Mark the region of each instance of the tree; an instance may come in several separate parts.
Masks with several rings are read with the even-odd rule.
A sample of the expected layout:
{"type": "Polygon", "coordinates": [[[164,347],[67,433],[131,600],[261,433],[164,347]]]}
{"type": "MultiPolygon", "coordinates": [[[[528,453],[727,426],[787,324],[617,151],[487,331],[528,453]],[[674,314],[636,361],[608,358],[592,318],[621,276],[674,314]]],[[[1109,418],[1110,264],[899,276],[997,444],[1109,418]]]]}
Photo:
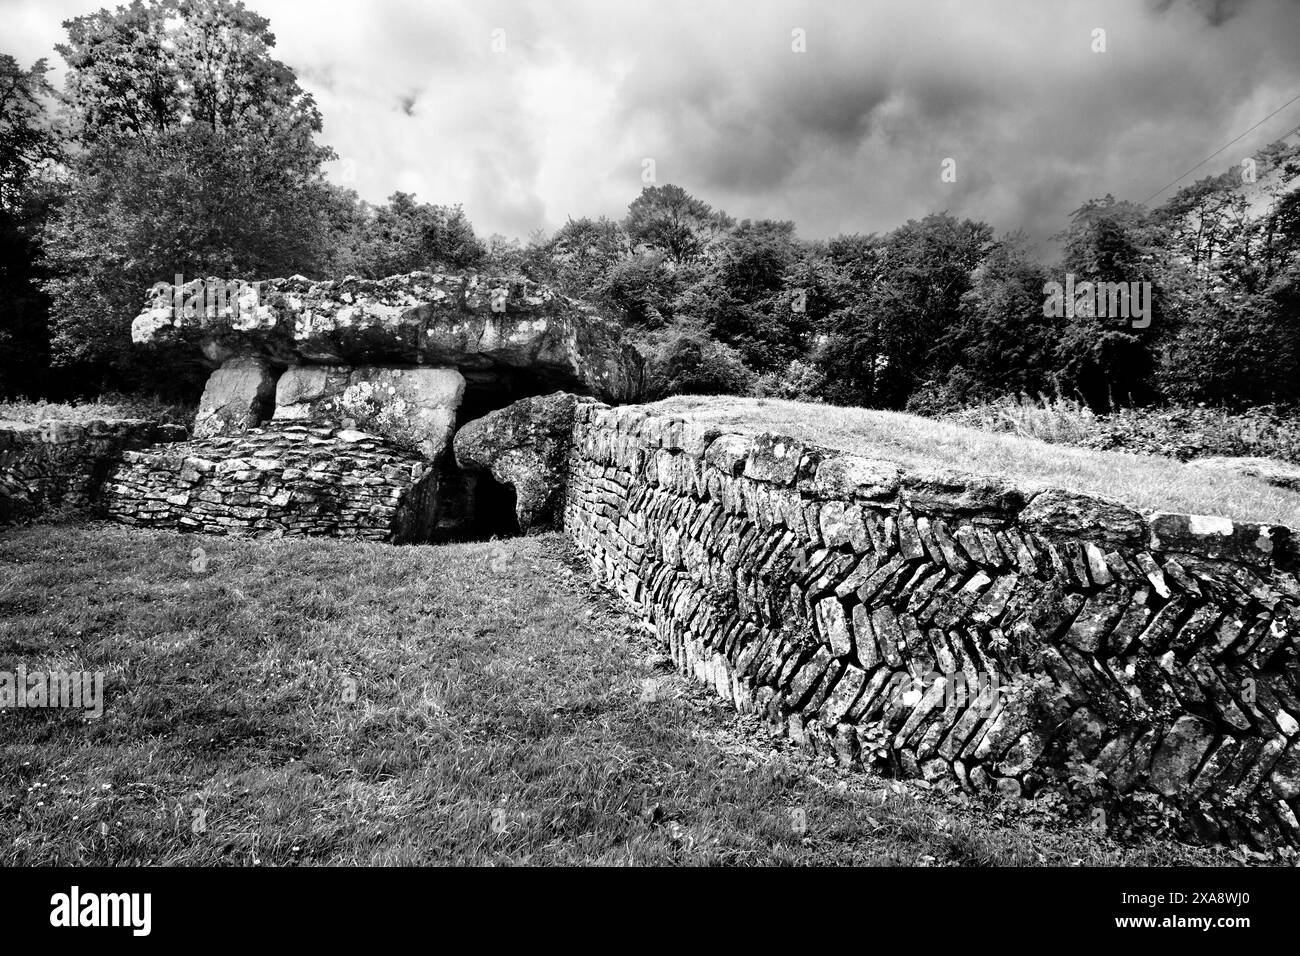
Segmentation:
{"type": "MultiPolygon", "coordinates": [[[[65,99],[67,118],[77,148],[70,160],[65,200],[44,231],[46,255],[53,277],[44,284],[54,302],[56,361],[97,370],[128,385],[156,377],[129,343],[129,325],[149,286],[176,276],[259,279],[325,270],[329,262],[330,212],[336,205],[319,167],[334,154],[313,141],[322,121],[311,97],[300,88],[291,69],[270,55],[275,42],[268,21],[231,0],[135,0],[129,5],[67,21],[68,42],[58,47],[68,64],[65,99]]],[[[166,382],[191,388],[198,375],[172,375],[166,382]]]]}
{"type": "Polygon", "coordinates": [[[1057,237],[1064,244],[1060,274],[1076,276],[1076,282],[1147,283],[1151,285],[1149,327],[1138,329],[1121,317],[1083,313],[1066,319],[1057,348],[1057,364],[1062,389],[1080,394],[1093,408],[1105,408],[1114,403],[1142,403],[1154,398],[1153,372],[1161,341],[1174,333],[1180,309],[1168,307],[1178,282],[1161,268],[1163,246],[1168,242],[1161,227],[1143,207],[1106,196],[1102,200],[1090,200],[1072,213],[1069,227],[1057,237]]]}
{"type": "Polygon", "coordinates": [[[941,213],[910,221],[879,240],[840,244],[849,261],[845,264],[864,284],[849,282],[844,304],[827,318],[827,336],[814,357],[827,381],[828,399],[887,408],[901,408],[922,383],[946,373],[941,339],[956,317],[974,271],[989,250],[992,232],[987,224],[941,213]]]}
{"type": "Polygon", "coordinates": [[[347,220],[337,241],[339,245],[336,271],[372,279],[419,271],[456,271],[481,266],[488,254],[487,247],[476,236],[468,219],[459,205],[449,207],[416,202],[414,195],[398,191],[390,196],[387,204],[375,208],[361,202],[354,215],[345,208],[341,211],[347,220]]]}
{"type": "Polygon", "coordinates": [[[495,234],[489,237],[486,246],[486,254],[480,266],[484,270],[498,276],[515,277],[551,284],[554,279],[555,267],[548,250],[548,243],[544,232],[539,229],[531,232],[527,245],[517,239],[495,234]]]}
{"type": "Polygon", "coordinates": [[[1300,357],[1298,353],[1294,311],[1287,315],[1285,304],[1261,294],[1232,301],[1205,297],[1189,315],[1161,354],[1158,381],[1165,395],[1181,403],[1206,403],[1228,407],[1295,402],[1300,398],[1300,357]]]}
{"type": "Polygon", "coordinates": [[[605,283],[614,267],[631,255],[631,241],[621,224],[602,216],[594,220],[588,217],[570,218],[550,239],[549,252],[555,264],[557,286],[562,293],[576,297],[589,297],[605,283]]]}
{"type": "Polygon", "coordinates": [[[1248,215],[1233,226],[1211,271],[1211,281],[1199,281],[1191,293],[1179,297],[1181,319],[1164,341],[1155,380],[1166,396],[1180,402],[1201,402],[1227,406],[1297,402],[1300,396],[1300,189],[1276,197],[1276,203],[1260,215],[1248,215]]]}
{"type": "Polygon", "coordinates": [[[0,53],[0,209],[15,211],[30,197],[29,186],[34,173],[45,163],[59,159],[62,153],[60,142],[50,125],[44,100],[53,96],[53,91],[45,77],[49,67],[44,59],[37,60],[30,69],[22,70],[15,57],[0,53]]]}
{"type": "Polygon", "coordinates": [[[1051,386],[1055,363],[1055,344],[1060,334],[1060,322],[1043,316],[1043,288],[1047,273],[1029,256],[1023,235],[1014,233],[997,242],[972,275],[971,287],[962,297],[953,323],[940,337],[935,351],[936,367],[943,377],[936,383],[949,399],[964,403],[996,395],[1045,391],[1051,386]]]}
{"type": "Polygon", "coordinates": [[[701,256],[710,242],[734,223],[724,212],[713,210],[709,204],[692,196],[679,186],[667,184],[663,186],[645,186],[640,194],[629,206],[624,226],[632,241],[662,252],[674,263],[684,263],[701,256]]]}
{"type": "Polygon", "coordinates": [[[674,304],[681,290],[680,276],[676,270],[671,269],[663,253],[650,251],[634,254],[615,263],[594,288],[596,298],[620,311],[625,322],[634,328],[653,329],[661,327],[674,316],[674,304]]]}
{"type": "Polygon", "coordinates": [[[44,276],[39,264],[41,256],[40,230],[57,196],[41,171],[61,157],[61,146],[46,113],[45,100],[54,94],[45,78],[48,67],[42,59],[25,71],[12,56],[0,54],[0,397],[31,393],[40,385],[48,363],[49,341],[48,319],[49,303],[39,284],[44,276]]]}
{"type": "Polygon", "coordinates": [[[764,373],[783,367],[806,352],[812,325],[806,310],[806,297],[795,296],[790,273],[803,254],[792,221],[746,220],[715,239],[700,281],[679,299],[674,310],[701,318],[717,339],[739,350],[750,368],[764,373]]]}
{"type": "Polygon", "coordinates": [[[693,319],[680,319],[650,336],[647,359],[647,391],[652,399],[681,394],[747,394],[753,381],[753,375],[737,351],[713,338],[702,324],[693,319]]]}

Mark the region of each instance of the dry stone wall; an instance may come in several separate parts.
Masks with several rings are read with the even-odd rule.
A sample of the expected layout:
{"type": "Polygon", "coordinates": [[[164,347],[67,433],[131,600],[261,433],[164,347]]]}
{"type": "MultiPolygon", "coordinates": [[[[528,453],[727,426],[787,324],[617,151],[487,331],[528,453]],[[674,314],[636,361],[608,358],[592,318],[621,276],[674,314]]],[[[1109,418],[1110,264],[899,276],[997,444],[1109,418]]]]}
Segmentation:
{"type": "Polygon", "coordinates": [[[216,534],[261,535],[272,537],[321,536],[402,542],[428,539],[435,515],[436,475],[430,462],[375,435],[350,430],[290,423],[251,429],[239,436],[217,436],[126,453],[105,484],[108,515],[126,524],[216,534]]]}
{"type": "Polygon", "coordinates": [[[654,625],[681,671],[708,683],[743,711],[759,711],[817,751],[968,792],[1052,802],[1120,834],[1134,825],[1242,845],[1300,845],[1300,636],[1295,547],[1287,528],[1181,515],[1140,515],[1118,504],[1055,490],[1022,490],[995,479],[905,472],[890,463],[798,444],[780,436],[745,437],[627,407],[577,407],[564,522],[605,580],[654,625]]]}
{"type": "Polygon", "coordinates": [[[0,421],[0,522],[33,517],[54,507],[85,508],[95,504],[106,475],[125,451],[185,436],[185,429],[140,419],[100,419],[83,422],[47,420],[37,424],[0,421]]]}

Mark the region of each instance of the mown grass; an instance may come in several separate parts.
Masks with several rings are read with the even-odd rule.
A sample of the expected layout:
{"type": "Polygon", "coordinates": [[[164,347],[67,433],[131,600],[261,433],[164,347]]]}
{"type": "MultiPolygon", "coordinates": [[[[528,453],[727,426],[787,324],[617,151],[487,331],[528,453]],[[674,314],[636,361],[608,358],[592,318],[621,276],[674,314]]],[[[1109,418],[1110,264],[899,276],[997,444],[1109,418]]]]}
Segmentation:
{"type": "Polygon", "coordinates": [[[1003,476],[1025,486],[1048,485],[1116,499],[1142,511],[1170,511],[1224,516],[1247,521],[1276,522],[1300,529],[1300,494],[1272,486],[1259,479],[1224,473],[1209,473],[1163,457],[1076,448],[1013,434],[998,434],[910,414],[758,398],[698,396],[678,396],[645,406],[649,411],[692,417],[738,433],[774,432],[819,445],[897,462],[908,469],[944,468],[969,473],[1003,476]]]}
{"type": "Polygon", "coordinates": [[[1043,817],[980,806],[811,761],[667,671],[649,638],[598,592],[559,534],[478,544],[402,548],[327,541],[254,541],[190,537],[91,523],[0,531],[0,669],[104,671],[105,711],[98,720],[67,710],[12,709],[0,712],[0,864],[804,864],[1157,864],[1225,862],[1222,853],[1169,843],[1127,848],[1043,817]],[[204,548],[207,569],[195,571],[195,547],[204,548]]]}

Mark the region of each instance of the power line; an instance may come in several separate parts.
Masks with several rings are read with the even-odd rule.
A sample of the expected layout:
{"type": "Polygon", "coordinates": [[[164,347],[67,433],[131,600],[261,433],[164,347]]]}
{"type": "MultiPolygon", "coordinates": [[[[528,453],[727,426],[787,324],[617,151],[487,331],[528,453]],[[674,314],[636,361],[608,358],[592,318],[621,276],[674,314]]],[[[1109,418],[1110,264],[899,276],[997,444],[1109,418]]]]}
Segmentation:
{"type": "Polygon", "coordinates": [[[1178,177],[1142,201],[1143,206],[1159,195],[1223,152],[1250,133],[1261,126],[1270,119],[1300,99],[1300,94],[1297,95],[1234,139],[1178,177]]]}

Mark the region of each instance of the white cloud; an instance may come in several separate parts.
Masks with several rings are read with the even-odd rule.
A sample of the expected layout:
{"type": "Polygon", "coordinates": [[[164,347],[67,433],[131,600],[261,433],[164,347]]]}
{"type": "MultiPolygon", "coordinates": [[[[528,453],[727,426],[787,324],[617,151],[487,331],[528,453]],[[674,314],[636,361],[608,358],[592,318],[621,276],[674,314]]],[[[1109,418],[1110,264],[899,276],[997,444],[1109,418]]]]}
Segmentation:
{"type": "MultiPolygon", "coordinates": [[[[641,160],[654,157],[660,182],[675,182],[736,216],[795,219],[803,236],[882,230],[939,208],[988,220],[999,230],[1022,227],[1039,238],[1059,230],[1069,209],[1105,192],[1140,200],[1300,91],[1300,4],[1282,0],[1241,3],[1043,0],[880,0],[856,5],[768,0],[633,2],[427,2],[423,0],[249,0],[273,25],[280,55],[315,95],[325,119],[324,139],[349,161],[359,193],[377,202],[398,188],[435,202],[462,202],[479,232],[524,236],[534,228],[554,229],[570,215],[621,215],[640,188],[641,160]],[[958,162],[958,183],[941,184],[938,164],[950,155],[958,162]],[[1091,30],[1106,28],[1109,53],[1091,53],[1091,30]],[[790,30],[805,29],[808,53],[790,51],[790,30]],[[506,52],[492,53],[492,30],[505,30],[506,52]]],[[[97,2],[3,0],[7,50],[26,61],[52,53],[62,19],[100,7],[97,2]]],[[[1300,123],[1299,106],[1239,145],[1243,154],[1300,123]]]]}

